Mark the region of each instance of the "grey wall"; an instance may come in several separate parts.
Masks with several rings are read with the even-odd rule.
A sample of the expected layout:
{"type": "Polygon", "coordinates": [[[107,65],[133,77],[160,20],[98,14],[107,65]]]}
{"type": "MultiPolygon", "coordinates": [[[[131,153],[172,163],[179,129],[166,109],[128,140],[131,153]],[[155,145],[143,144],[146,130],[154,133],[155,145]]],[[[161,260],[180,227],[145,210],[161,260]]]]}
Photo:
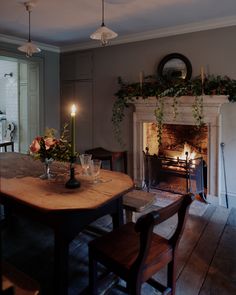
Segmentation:
{"type": "MultiPolygon", "coordinates": [[[[199,75],[201,66],[205,67],[207,74],[214,74],[227,75],[232,78],[236,79],[236,60],[235,56],[236,48],[236,26],[200,32],[133,43],[123,45],[111,46],[92,50],[93,62],[93,147],[101,146],[111,150],[120,150],[121,148],[114,138],[111,122],[112,108],[115,99],[114,94],[118,89],[117,78],[119,75],[126,81],[133,82],[139,80],[139,72],[144,71],[144,75],[155,74],[159,62],[166,54],[177,52],[186,56],[191,62],[193,69],[193,76],[199,75]]],[[[230,196],[234,196],[236,201],[236,184],[233,178],[236,165],[236,158],[235,154],[236,146],[236,103],[223,107],[222,112],[223,122],[222,139],[226,144],[225,148],[228,177],[228,189],[230,196]]],[[[126,145],[125,149],[129,151],[130,164],[132,164],[132,113],[131,109],[123,125],[123,134],[126,145]]]]}
{"type": "Polygon", "coordinates": [[[46,51],[43,52],[44,68],[44,101],[45,123],[45,127],[54,128],[59,131],[60,129],[60,86],[59,69],[59,65],[60,55],[57,53],[46,51]]]}
{"type": "Polygon", "coordinates": [[[50,127],[59,130],[60,126],[60,90],[59,67],[59,53],[56,53],[43,50],[41,53],[36,55],[29,60],[22,54],[17,50],[17,46],[13,44],[8,44],[0,41],[0,55],[19,59],[23,59],[27,61],[37,61],[41,63],[41,76],[42,80],[41,97],[40,97],[43,108],[41,114],[42,112],[41,124],[42,122],[41,130],[43,133],[45,127],[50,127]]]}
{"type": "MultiPolygon", "coordinates": [[[[102,48],[97,49],[93,51],[94,67],[94,108],[95,112],[94,121],[94,146],[102,145],[111,149],[120,149],[119,145],[116,143],[112,133],[112,128],[110,122],[112,106],[114,102],[114,93],[118,90],[117,77],[120,76],[126,81],[133,82],[139,80],[139,71],[144,71],[145,75],[155,74],[158,64],[163,57],[169,53],[178,52],[188,57],[192,64],[193,70],[193,76],[200,75],[200,66],[204,66],[208,74],[215,74],[226,75],[236,79],[236,62],[235,58],[236,42],[235,37],[236,31],[236,27],[208,31],[152,40],[102,48]]],[[[132,126],[127,125],[127,121],[123,127],[125,141],[131,153],[131,147],[132,137],[129,131],[132,126]]]]}

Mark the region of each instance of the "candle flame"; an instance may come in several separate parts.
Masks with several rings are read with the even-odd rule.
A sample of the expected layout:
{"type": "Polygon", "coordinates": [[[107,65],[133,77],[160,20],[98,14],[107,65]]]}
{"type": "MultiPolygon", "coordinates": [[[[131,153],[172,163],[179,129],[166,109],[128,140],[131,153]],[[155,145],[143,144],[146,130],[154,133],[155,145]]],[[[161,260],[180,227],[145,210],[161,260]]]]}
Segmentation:
{"type": "Polygon", "coordinates": [[[71,116],[75,116],[76,112],[76,107],[74,103],[71,108],[71,116]]]}

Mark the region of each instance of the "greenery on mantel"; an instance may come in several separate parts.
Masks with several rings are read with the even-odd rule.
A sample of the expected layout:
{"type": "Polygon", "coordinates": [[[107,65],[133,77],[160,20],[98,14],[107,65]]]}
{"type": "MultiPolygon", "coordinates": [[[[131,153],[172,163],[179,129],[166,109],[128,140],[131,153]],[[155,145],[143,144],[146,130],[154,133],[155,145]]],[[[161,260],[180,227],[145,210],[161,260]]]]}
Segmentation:
{"type": "Polygon", "coordinates": [[[137,98],[146,99],[149,97],[157,97],[157,106],[155,110],[155,115],[158,127],[158,133],[157,135],[158,143],[161,144],[163,122],[164,120],[164,97],[173,97],[172,107],[173,109],[173,120],[178,116],[178,97],[183,96],[195,96],[195,100],[192,109],[196,125],[200,126],[204,124],[203,111],[203,94],[212,96],[215,95],[224,95],[228,96],[229,101],[236,101],[236,81],[226,76],[218,76],[210,75],[205,78],[202,86],[202,81],[200,76],[194,78],[190,80],[186,81],[182,79],[171,81],[166,81],[158,79],[152,76],[145,77],[143,83],[124,83],[119,76],[118,81],[120,88],[115,95],[116,97],[112,112],[112,119],[114,131],[117,139],[120,144],[123,145],[121,130],[121,122],[123,121],[125,114],[125,108],[128,108],[131,102],[134,102],[137,98]]]}

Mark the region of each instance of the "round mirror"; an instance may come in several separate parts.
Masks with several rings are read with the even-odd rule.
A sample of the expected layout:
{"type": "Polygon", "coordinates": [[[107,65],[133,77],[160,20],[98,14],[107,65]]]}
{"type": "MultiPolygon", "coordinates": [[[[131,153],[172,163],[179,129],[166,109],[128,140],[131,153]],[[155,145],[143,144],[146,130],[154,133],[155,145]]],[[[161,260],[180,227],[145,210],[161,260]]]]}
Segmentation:
{"type": "Polygon", "coordinates": [[[181,79],[188,80],[191,78],[192,71],[192,67],[190,62],[186,57],[181,54],[175,53],[166,56],[162,59],[158,67],[158,75],[163,79],[168,81],[181,79]]]}

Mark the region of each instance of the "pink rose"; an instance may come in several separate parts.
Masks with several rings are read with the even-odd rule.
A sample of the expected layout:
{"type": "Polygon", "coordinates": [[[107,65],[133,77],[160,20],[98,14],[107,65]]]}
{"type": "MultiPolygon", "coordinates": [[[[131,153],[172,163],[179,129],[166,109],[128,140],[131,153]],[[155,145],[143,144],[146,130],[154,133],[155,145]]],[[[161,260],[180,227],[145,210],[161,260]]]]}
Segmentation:
{"type": "Polygon", "coordinates": [[[51,147],[55,145],[56,141],[55,139],[49,137],[44,139],[46,150],[50,149],[51,147]]]}
{"type": "Polygon", "coordinates": [[[30,152],[35,153],[37,153],[40,149],[40,144],[38,138],[35,138],[31,144],[30,147],[30,152]]]}

